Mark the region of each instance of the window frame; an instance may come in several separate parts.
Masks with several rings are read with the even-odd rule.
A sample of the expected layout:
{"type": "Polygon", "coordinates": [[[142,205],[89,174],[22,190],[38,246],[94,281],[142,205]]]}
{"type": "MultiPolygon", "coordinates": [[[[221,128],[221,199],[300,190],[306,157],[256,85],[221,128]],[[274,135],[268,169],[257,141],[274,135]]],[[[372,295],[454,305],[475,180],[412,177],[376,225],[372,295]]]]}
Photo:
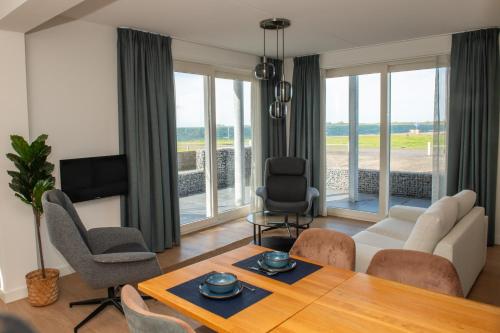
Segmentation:
{"type": "MultiPolygon", "coordinates": [[[[207,170],[205,175],[206,191],[209,201],[207,209],[210,211],[209,217],[181,225],[181,235],[184,235],[233,220],[245,217],[250,211],[250,204],[230,210],[218,213],[218,200],[217,189],[218,180],[217,176],[216,133],[216,114],[215,79],[218,78],[247,81],[253,84],[252,75],[251,70],[245,70],[221,67],[198,63],[174,60],[174,73],[177,72],[201,75],[206,76],[205,92],[207,97],[205,112],[205,123],[208,127],[208,131],[206,131],[206,144],[208,148],[207,170]]],[[[251,108],[251,113],[255,113],[255,107],[252,103],[251,108]]]]}
{"type": "MultiPolygon", "coordinates": [[[[391,90],[390,83],[390,74],[396,72],[445,67],[449,67],[450,59],[449,54],[444,55],[428,56],[402,60],[336,68],[325,69],[325,74],[324,78],[326,87],[326,80],[331,78],[378,73],[380,76],[380,141],[379,190],[379,208],[378,213],[373,213],[340,208],[327,208],[327,215],[341,217],[358,219],[373,222],[377,222],[387,216],[389,210],[390,190],[390,94],[391,90]]],[[[326,155],[323,164],[326,173],[326,155]]],[[[326,114],[326,105],[323,113],[326,114]]],[[[322,140],[326,140],[325,134],[322,140]]]]}

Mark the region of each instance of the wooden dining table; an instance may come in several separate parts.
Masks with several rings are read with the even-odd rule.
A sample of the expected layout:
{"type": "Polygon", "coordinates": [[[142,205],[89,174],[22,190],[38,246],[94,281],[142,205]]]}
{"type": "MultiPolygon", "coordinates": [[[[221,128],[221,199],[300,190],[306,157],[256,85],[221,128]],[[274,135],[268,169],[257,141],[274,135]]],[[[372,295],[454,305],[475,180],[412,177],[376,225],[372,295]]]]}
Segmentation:
{"type": "MultiPolygon", "coordinates": [[[[139,290],[185,315],[194,319],[217,332],[263,332],[286,333],[331,332],[339,333],[350,332],[365,332],[376,333],[389,332],[500,332],[500,308],[456,297],[449,296],[346,270],[327,265],[292,284],[284,283],[258,273],[234,266],[234,263],[269,250],[255,245],[248,245],[143,282],[138,285],[139,290]],[[221,271],[235,273],[242,282],[268,290],[271,294],[228,318],[224,318],[168,291],[168,289],[212,271],[221,271]]],[[[304,258],[296,257],[296,259],[320,265],[320,263],[304,258]]]]}

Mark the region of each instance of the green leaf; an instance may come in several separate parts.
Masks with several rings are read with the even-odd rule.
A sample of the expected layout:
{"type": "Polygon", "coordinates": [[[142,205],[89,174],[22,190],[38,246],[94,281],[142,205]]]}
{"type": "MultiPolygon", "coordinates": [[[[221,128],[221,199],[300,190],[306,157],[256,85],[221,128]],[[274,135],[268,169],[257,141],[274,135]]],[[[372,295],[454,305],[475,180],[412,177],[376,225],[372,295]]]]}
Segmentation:
{"type": "Polygon", "coordinates": [[[54,188],[54,184],[52,180],[48,180],[46,179],[44,180],[39,180],[36,184],[33,190],[32,198],[33,206],[35,210],[41,213],[43,213],[43,207],[41,202],[41,198],[44,192],[48,190],[50,190],[54,188]]]}
{"type": "Polygon", "coordinates": [[[54,165],[46,160],[51,152],[51,147],[45,144],[48,137],[45,133],[38,137],[30,144],[22,137],[18,135],[12,135],[11,138],[12,147],[17,154],[11,153],[6,154],[7,158],[12,161],[17,169],[17,171],[6,171],[12,178],[9,187],[15,192],[15,196],[27,204],[30,204],[37,213],[42,213],[41,196],[46,191],[54,188],[55,179],[52,175],[54,169],[54,165]]]}
{"type": "Polygon", "coordinates": [[[18,153],[21,158],[25,160],[29,160],[31,157],[31,153],[30,146],[22,136],[16,135],[11,135],[11,143],[14,150],[18,153]]]}
{"type": "Polygon", "coordinates": [[[29,201],[24,197],[18,193],[15,193],[15,196],[19,198],[25,203],[29,205],[31,205],[31,202],[29,201]]]}

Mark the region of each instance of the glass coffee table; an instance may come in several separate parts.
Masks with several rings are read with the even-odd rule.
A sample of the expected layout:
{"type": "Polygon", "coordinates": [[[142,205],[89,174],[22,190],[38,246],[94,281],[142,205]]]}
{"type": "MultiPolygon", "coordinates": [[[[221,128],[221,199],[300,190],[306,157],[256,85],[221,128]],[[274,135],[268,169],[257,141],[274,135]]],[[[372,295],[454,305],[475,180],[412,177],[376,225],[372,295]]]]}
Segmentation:
{"type": "Polygon", "coordinates": [[[269,230],[286,228],[288,230],[290,238],[294,240],[292,234],[292,229],[295,229],[295,236],[299,237],[299,230],[308,229],[310,225],[313,221],[313,217],[310,215],[300,215],[293,213],[260,211],[258,212],[250,213],[247,217],[247,222],[253,224],[253,236],[254,244],[258,245],[262,245],[262,232],[269,230]]]}

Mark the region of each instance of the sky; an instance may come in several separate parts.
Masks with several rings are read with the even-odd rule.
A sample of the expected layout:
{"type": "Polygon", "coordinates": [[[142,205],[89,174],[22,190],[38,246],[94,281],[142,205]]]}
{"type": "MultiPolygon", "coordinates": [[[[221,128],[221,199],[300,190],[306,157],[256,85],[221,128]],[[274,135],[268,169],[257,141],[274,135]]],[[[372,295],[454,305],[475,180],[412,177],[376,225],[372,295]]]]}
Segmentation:
{"type": "MultiPolygon", "coordinates": [[[[430,69],[404,72],[398,72],[390,74],[391,98],[391,122],[416,122],[433,121],[434,111],[434,101],[435,69],[430,69]]],[[[175,73],[175,82],[177,110],[177,127],[204,127],[204,76],[195,74],[175,73]]],[[[359,123],[380,123],[380,74],[359,75],[359,123]]],[[[349,77],[344,77],[326,79],[326,121],[331,123],[348,122],[349,77]]],[[[215,78],[216,112],[216,125],[234,126],[235,122],[233,80],[215,78]]],[[[244,125],[250,125],[251,95],[251,82],[244,82],[244,125]]]]}
{"type": "MultiPolygon", "coordinates": [[[[175,72],[175,78],[176,100],[177,107],[176,108],[177,127],[205,127],[204,116],[205,93],[204,90],[204,75],[181,73],[175,72]]],[[[233,80],[216,78],[215,82],[216,106],[216,125],[235,126],[235,116],[233,80]]],[[[243,92],[244,108],[244,125],[250,125],[251,121],[251,82],[244,82],[243,92]]]]}

